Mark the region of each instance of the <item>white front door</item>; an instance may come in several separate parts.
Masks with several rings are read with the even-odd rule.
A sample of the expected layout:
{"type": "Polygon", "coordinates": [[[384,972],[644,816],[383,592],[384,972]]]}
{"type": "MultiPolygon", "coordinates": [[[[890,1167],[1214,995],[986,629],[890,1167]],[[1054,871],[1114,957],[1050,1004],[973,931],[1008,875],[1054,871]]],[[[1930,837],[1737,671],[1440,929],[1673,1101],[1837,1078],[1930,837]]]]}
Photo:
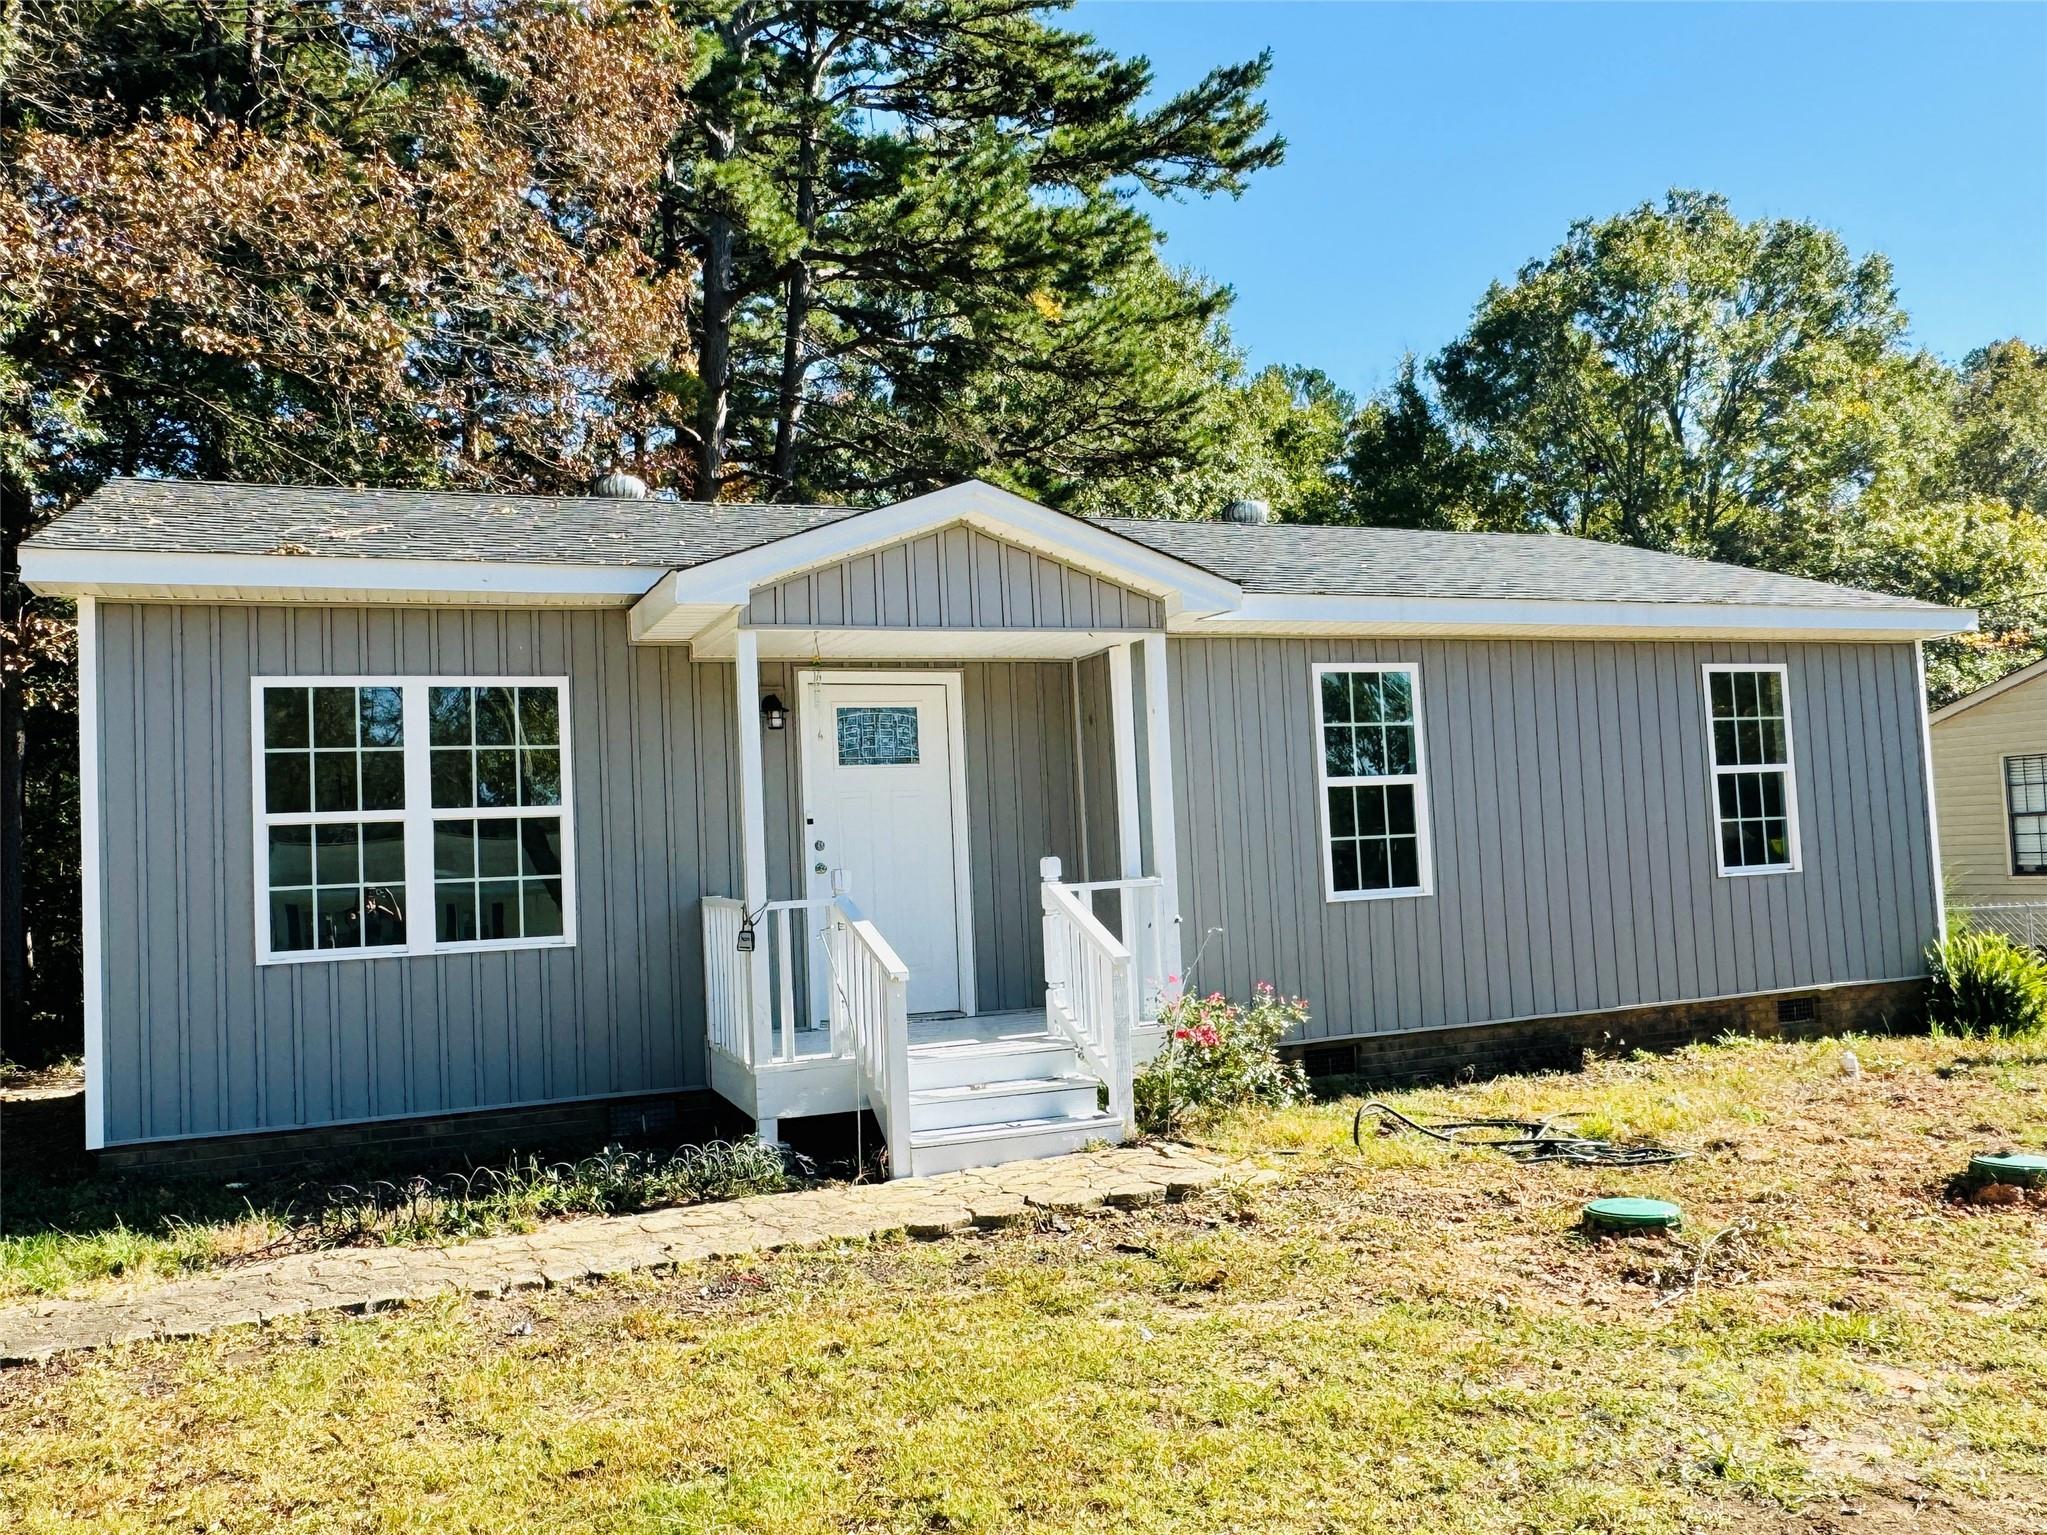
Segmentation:
{"type": "MultiPolygon", "coordinates": [[[[957,760],[959,677],[953,673],[845,674],[818,672],[802,674],[798,724],[803,734],[803,843],[808,893],[814,899],[831,895],[831,870],[847,870],[850,899],[896,951],[909,971],[908,1010],[916,1014],[970,1009],[965,848],[964,764],[957,760]]],[[[813,942],[810,961],[812,1017],[828,1017],[830,977],[820,943],[813,942]]]]}

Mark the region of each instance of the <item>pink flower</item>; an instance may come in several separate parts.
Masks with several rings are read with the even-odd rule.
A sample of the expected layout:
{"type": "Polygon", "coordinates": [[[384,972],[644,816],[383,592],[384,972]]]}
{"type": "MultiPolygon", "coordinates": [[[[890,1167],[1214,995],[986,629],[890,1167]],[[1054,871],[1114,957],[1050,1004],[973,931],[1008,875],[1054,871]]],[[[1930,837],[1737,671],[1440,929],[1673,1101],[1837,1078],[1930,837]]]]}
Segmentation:
{"type": "Polygon", "coordinates": [[[1166,976],[1166,983],[1170,985],[1179,984],[1180,977],[1176,974],[1166,976]]]}

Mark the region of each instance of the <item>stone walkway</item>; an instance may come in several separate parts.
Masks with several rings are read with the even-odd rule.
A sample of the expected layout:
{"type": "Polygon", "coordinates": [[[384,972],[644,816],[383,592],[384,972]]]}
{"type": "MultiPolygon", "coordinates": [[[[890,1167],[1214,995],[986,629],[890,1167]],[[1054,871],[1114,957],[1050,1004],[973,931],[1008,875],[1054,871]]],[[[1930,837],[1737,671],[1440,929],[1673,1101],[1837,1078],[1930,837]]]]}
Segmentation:
{"type": "Polygon", "coordinates": [[[707,1259],[898,1233],[927,1240],[967,1229],[1020,1223],[1037,1211],[1068,1212],[1105,1204],[1133,1207],[1184,1197],[1226,1172],[1177,1145],[1112,1147],[1050,1159],[882,1184],[834,1187],[628,1215],[551,1222],[529,1233],[476,1240],[445,1248],[357,1248],[301,1253],[95,1301],[50,1301],[0,1309],[0,1365],[38,1362],[54,1355],[151,1338],[180,1338],[328,1310],[372,1311],[452,1292],[489,1298],[512,1290],[565,1285],[707,1259]]]}

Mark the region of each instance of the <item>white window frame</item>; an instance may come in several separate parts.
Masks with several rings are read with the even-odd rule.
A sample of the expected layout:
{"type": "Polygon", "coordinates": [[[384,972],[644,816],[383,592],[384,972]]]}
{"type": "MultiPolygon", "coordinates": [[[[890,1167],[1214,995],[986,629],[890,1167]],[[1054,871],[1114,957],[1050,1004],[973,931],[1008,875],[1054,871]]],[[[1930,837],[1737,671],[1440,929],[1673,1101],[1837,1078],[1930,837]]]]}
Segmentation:
{"type": "Polygon", "coordinates": [[[1788,670],[1786,663],[1748,662],[1744,663],[1705,663],[1702,668],[1702,705],[1708,773],[1708,806],[1717,874],[1727,878],[1792,874],[1802,872],[1802,839],[1797,788],[1795,730],[1788,670]],[[1778,676],[1783,704],[1785,751],[1783,764],[1737,764],[1724,767],[1718,762],[1714,736],[1712,681],[1714,674],[1773,673],[1778,676]],[[1724,830],[1718,786],[1722,775],[1780,770],[1784,775],[1788,852],[1788,862],[1756,865],[1730,865],[1726,862],[1724,830]]]}
{"type": "Polygon", "coordinates": [[[1311,668],[1311,689],[1314,730],[1313,750],[1315,763],[1324,895],[1327,902],[1421,898],[1433,895],[1433,858],[1427,774],[1428,763],[1418,663],[1358,660],[1314,663],[1311,668]],[[1412,774],[1330,778],[1328,773],[1322,679],[1331,672],[1403,673],[1408,680],[1412,703],[1416,769],[1412,774]],[[1339,892],[1335,887],[1328,789],[1334,787],[1372,785],[1410,785],[1414,788],[1419,883],[1413,886],[1339,892]]]}
{"type": "Polygon", "coordinates": [[[2010,763],[2015,760],[2026,759],[2047,755],[2040,752],[2016,752],[2001,755],[1998,764],[1998,788],[2005,829],[2008,877],[2014,880],[2047,879],[2047,869],[2020,871],[2019,864],[2016,819],[2019,814],[2031,814],[2031,812],[2018,812],[2013,808],[2010,763]]]}
{"type": "Polygon", "coordinates": [[[431,955],[574,947],[576,940],[576,895],[569,680],[566,676],[297,674],[253,676],[250,689],[254,932],[257,964],[264,966],[431,955]],[[408,937],[405,945],[272,951],[267,832],[274,821],[268,810],[263,715],[263,690],[270,688],[397,688],[401,694],[405,809],[398,811],[279,812],[275,824],[354,824],[369,820],[398,821],[405,827],[405,877],[408,937]],[[434,824],[437,819],[527,819],[526,807],[432,807],[428,715],[429,691],[442,688],[550,687],[557,689],[561,787],[563,932],[558,936],[438,942],[434,912],[434,824]]]}

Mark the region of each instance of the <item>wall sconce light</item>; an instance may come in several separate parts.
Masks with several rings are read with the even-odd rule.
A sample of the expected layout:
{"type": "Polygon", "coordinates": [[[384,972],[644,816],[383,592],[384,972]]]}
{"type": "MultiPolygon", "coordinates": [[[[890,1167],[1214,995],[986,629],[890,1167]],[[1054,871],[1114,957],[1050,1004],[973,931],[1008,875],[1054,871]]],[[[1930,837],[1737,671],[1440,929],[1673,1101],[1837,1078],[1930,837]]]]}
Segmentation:
{"type": "Polygon", "coordinates": [[[788,716],[785,706],[776,694],[770,693],[761,699],[760,710],[768,729],[779,731],[785,728],[788,716]]]}

